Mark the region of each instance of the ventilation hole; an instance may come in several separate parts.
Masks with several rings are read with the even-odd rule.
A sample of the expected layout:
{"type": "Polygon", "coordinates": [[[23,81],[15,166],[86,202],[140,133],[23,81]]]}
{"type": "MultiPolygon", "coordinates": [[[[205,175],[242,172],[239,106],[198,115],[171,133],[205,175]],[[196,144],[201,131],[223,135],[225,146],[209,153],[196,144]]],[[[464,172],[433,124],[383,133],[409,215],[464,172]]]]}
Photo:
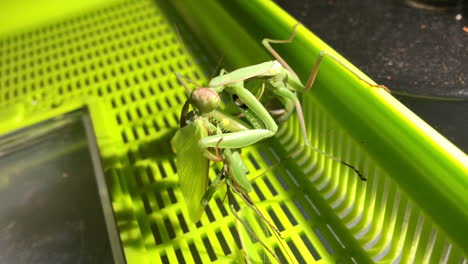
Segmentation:
{"type": "Polygon", "coordinates": [[[151,108],[148,104],[146,104],[146,108],[147,112],[151,115],[153,112],[151,108]]]}
{"type": "Polygon", "coordinates": [[[230,227],[229,225],[229,229],[231,233],[231,234],[235,241],[238,248],[238,249],[242,249],[242,244],[240,240],[239,234],[236,228],[232,224],[230,227]]]}
{"type": "Polygon", "coordinates": [[[135,140],[138,140],[139,138],[138,132],[136,128],[132,128],[132,130],[135,140]]]}
{"type": "Polygon", "coordinates": [[[170,264],[169,260],[167,256],[168,255],[162,255],[160,256],[161,260],[161,263],[164,264],[170,264]]]}
{"type": "MultiPolygon", "coordinates": [[[[134,102],[136,101],[136,97],[135,97],[134,93],[130,93],[130,97],[133,103],[134,102]]],[[[129,86],[131,85],[126,85],[129,86]]]]}
{"type": "Polygon", "coordinates": [[[317,237],[328,252],[331,255],[333,255],[334,252],[333,249],[328,241],[322,233],[318,228],[314,228],[314,232],[317,237]]]}
{"type": "Polygon", "coordinates": [[[293,201],[297,208],[301,213],[305,220],[310,220],[310,216],[302,205],[299,201],[300,200],[294,199],[293,201]]]}
{"type": "MultiPolygon", "coordinates": [[[[137,160],[134,152],[129,152],[128,154],[129,162],[132,164],[134,164],[136,161],[137,160]]],[[[137,178],[138,180],[138,177],[137,178]]]]}
{"type": "Polygon", "coordinates": [[[221,232],[217,231],[216,234],[217,238],[220,243],[224,253],[224,255],[228,256],[227,255],[231,254],[231,251],[225,239],[224,235],[221,232]]]}
{"type": "Polygon", "coordinates": [[[125,132],[122,132],[122,138],[124,142],[124,143],[128,143],[128,139],[125,132]]]}
{"type": "Polygon", "coordinates": [[[177,200],[176,197],[172,188],[168,188],[168,191],[167,189],[169,196],[169,197],[171,201],[171,203],[175,204],[176,202],[177,204],[177,200]]]}
{"type": "Polygon", "coordinates": [[[156,131],[160,131],[161,129],[156,120],[153,120],[153,127],[154,127],[156,131]]]}
{"type": "Polygon", "coordinates": [[[165,218],[164,221],[164,223],[170,239],[172,239],[176,237],[173,227],[171,224],[170,220],[167,218],[165,218]]]}
{"type": "Polygon", "coordinates": [[[166,117],[163,117],[163,121],[166,127],[167,128],[171,128],[171,126],[169,122],[166,117]]]}
{"type": "Polygon", "coordinates": [[[272,165],[272,161],[269,158],[264,151],[259,151],[259,153],[261,156],[263,160],[267,165],[267,166],[271,166],[272,165]]]}
{"type": "Polygon", "coordinates": [[[265,196],[264,195],[261,191],[256,183],[253,183],[252,186],[254,189],[257,195],[261,201],[264,201],[265,200],[265,196]]]}
{"type": "Polygon", "coordinates": [[[185,219],[181,213],[178,213],[177,216],[178,219],[180,224],[181,230],[182,228],[183,233],[188,233],[189,231],[187,224],[185,220],[185,219]]]}
{"type": "Polygon", "coordinates": [[[138,108],[136,108],[136,112],[139,119],[140,119],[144,116],[143,115],[140,109],[138,108]]]}
{"type": "Polygon", "coordinates": [[[202,225],[201,221],[197,221],[199,222],[196,222],[196,227],[199,228],[203,227],[203,223],[202,225]]]}
{"type": "Polygon", "coordinates": [[[260,167],[259,165],[253,156],[249,153],[248,156],[249,159],[252,164],[257,171],[260,167]]]}
{"type": "Polygon", "coordinates": [[[300,253],[300,252],[296,246],[293,241],[288,241],[287,243],[293,254],[299,263],[306,263],[306,262],[300,253]]]}
{"type": "Polygon", "coordinates": [[[158,110],[158,111],[162,111],[163,108],[162,107],[159,101],[156,101],[156,106],[158,110]]]}
{"type": "Polygon", "coordinates": [[[152,209],[150,205],[149,201],[146,195],[144,194],[141,195],[142,200],[145,210],[146,214],[150,214],[152,213],[152,209]]]}
{"type": "Polygon", "coordinates": [[[173,107],[172,106],[172,104],[169,99],[169,98],[166,97],[165,100],[166,103],[169,108],[173,107]]]}
{"type": "Polygon", "coordinates": [[[215,261],[217,258],[217,257],[210,242],[207,237],[204,237],[202,240],[205,247],[209,255],[211,261],[215,261]]]}
{"type": "Polygon", "coordinates": [[[176,100],[178,104],[182,104],[182,101],[178,95],[175,95],[175,100],[176,100]]]}
{"type": "Polygon", "coordinates": [[[210,222],[214,222],[215,220],[215,218],[211,209],[208,205],[205,207],[205,211],[208,218],[210,222]]]}
{"type": "Polygon", "coordinates": [[[284,227],[280,220],[279,220],[277,215],[276,214],[272,209],[268,209],[268,213],[275,224],[276,228],[279,228],[277,229],[281,232],[284,231],[284,227]]]}
{"type": "Polygon", "coordinates": [[[176,249],[175,251],[177,259],[178,259],[178,263],[186,263],[186,262],[180,249],[176,249]]]}
{"type": "Polygon", "coordinates": [[[275,177],[281,185],[285,191],[289,190],[289,185],[284,181],[283,176],[278,172],[276,172],[274,173],[275,177]]]}
{"type": "Polygon", "coordinates": [[[286,215],[293,226],[297,225],[298,223],[297,221],[289,209],[285,204],[281,204],[281,207],[286,215]]]}
{"type": "Polygon", "coordinates": [[[232,199],[233,204],[232,204],[234,208],[234,209],[236,212],[240,210],[240,207],[237,201],[237,199],[232,199]]]}
{"type": "Polygon", "coordinates": [[[174,160],[172,159],[170,160],[169,161],[172,171],[175,173],[173,174],[177,173],[177,168],[174,160]]]}
{"type": "Polygon", "coordinates": [[[158,229],[156,224],[154,223],[151,224],[151,228],[153,235],[153,236],[155,240],[156,245],[158,245],[162,244],[162,240],[161,235],[158,229]]]}
{"type": "Polygon", "coordinates": [[[263,180],[274,197],[275,196],[278,194],[278,193],[274,187],[271,183],[269,179],[268,178],[264,178],[264,180],[263,180]]]}
{"type": "Polygon", "coordinates": [[[154,195],[159,208],[160,209],[164,208],[165,206],[163,199],[160,193],[159,192],[155,192],[154,195]]]}
{"type": "Polygon", "coordinates": [[[134,120],[133,119],[131,113],[128,111],[126,111],[127,120],[130,122],[134,120]]]}
{"type": "Polygon", "coordinates": [[[189,248],[191,252],[194,262],[195,263],[203,263],[197,249],[195,245],[191,243],[190,245],[189,243],[189,248]]]}
{"type": "MultiPolygon", "coordinates": [[[[173,85],[171,81],[167,81],[167,85],[168,85],[170,89],[173,89],[173,85]]],[[[171,72],[174,72],[172,69],[171,72]]]]}
{"type": "Polygon", "coordinates": [[[282,263],[288,263],[289,261],[285,256],[282,251],[279,247],[275,247],[274,250],[275,253],[278,258],[279,258],[281,264],[282,263]]]}
{"type": "Polygon", "coordinates": [[[179,117],[174,111],[173,116],[173,117],[177,124],[181,121],[179,121],[179,117]]]}
{"type": "Polygon", "coordinates": [[[151,168],[152,167],[147,167],[146,170],[146,172],[151,183],[154,183],[155,181],[155,179],[153,171],[151,168]]]}
{"type": "Polygon", "coordinates": [[[166,178],[167,176],[167,175],[161,163],[157,163],[158,168],[161,174],[162,178],[166,178]]]}
{"type": "Polygon", "coordinates": [[[310,253],[311,253],[315,260],[317,260],[317,261],[321,259],[321,257],[320,255],[312,244],[308,237],[304,234],[300,234],[302,235],[300,236],[302,240],[308,249],[310,253]]]}
{"type": "Polygon", "coordinates": [[[229,214],[228,213],[221,199],[217,198],[215,200],[218,207],[223,217],[225,217],[229,214]]]}
{"type": "Polygon", "coordinates": [[[150,134],[150,132],[147,125],[145,124],[143,124],[143,129],[145,136],[149,136],[150,134]]]}

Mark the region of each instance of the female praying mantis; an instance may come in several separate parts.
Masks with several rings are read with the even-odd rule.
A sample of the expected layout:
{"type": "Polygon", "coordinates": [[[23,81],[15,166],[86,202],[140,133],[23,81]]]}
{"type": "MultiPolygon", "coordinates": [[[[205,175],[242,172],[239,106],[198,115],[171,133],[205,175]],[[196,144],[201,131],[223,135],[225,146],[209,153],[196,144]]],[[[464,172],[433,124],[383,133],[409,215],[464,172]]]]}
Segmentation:
{"type": "MultiPolygon", "coordinates": [[[[225,182],[227,186],[227,196],[231,212],[250,234],[255,237],[272,256],[279,262],[278,258],[256,235],[250,228],[238,215],[234,207],[234,198],[233,193],[237,194],[253,211],[266,222],[278,239],[280,236],[279,231],[265,218],[252,201],[247,193],[252,191],[252,186],[246,175],[248,171],[240,156],[238,149],[249,142],[243,139],[247,133],[253,133],[254,129],[249,129],[247,125],[235,117],[227,115],[218,110],[220,99],[217,93],[207,88],[199,88],[190,93],[190,97],[184,105],[181,116],[181,127],[171,141],[172,146],[177,154],[177,166],[181,190],[186,201],[190,219],[194,222],[198,221],[202,214],[205,207],[211,199],[213,195],[225,182]],[[207,190],[209,161],[223,162],[223,168],[207,190]],[[206,142],[223,135],[231,139],[228,148],[221,147],[224,137],[218,138],[214,151],[206,142]],[[224,115],[223,122],[219,123],[215,121],[220,115],[224,115]],[[223,130],[236,131],[224,135],[223,130]],[[194,111],[188,112],[189,105],[193,107],[194,111]]],[[[259,127],[261,123],[270,121],[263,119],[267,114],[259,118],[252,116],[251,123],[254,127],[259,127]]],[[[241,92],[243,98],[246,96],[241,92]]]]}

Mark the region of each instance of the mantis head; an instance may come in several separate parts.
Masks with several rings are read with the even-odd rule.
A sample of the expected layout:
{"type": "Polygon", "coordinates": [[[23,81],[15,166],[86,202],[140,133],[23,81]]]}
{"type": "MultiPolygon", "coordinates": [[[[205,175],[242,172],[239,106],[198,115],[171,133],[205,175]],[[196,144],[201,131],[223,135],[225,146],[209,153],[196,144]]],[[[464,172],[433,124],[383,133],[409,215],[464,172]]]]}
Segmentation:
{"type": "Polygon", "coordinates": [[[197,89],[192,91],[190,98],[193,105],[195,107],[199,110],[200,114],[204,115],[209,113],[219,107],[220,103],[220,98],[218,94],[214,91],[211,89],[202,87],[202,88],[197,89]]]}

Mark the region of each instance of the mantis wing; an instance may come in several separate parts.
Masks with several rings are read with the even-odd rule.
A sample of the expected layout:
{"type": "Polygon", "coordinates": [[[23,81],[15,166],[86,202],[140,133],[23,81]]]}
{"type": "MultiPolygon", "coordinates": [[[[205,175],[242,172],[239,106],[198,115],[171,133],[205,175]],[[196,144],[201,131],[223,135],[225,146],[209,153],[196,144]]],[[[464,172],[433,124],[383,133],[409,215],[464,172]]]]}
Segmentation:
{"type": "Polygon", "coordinates": [[[198,143],[200,139],[208,136],[208,133],[202,121],[195,121],[195,122],[179,129],[171,141],[171,144],[177,155],[177,163],[176,161],[180,187],[186,203],[190,218],[193,222],[197,222],[203,214],[204,207],[202,205],[201,201],[204,195],[207,190],[208,178],[209,160],[204,157],[201,150],[198,146],[198,143]]]}

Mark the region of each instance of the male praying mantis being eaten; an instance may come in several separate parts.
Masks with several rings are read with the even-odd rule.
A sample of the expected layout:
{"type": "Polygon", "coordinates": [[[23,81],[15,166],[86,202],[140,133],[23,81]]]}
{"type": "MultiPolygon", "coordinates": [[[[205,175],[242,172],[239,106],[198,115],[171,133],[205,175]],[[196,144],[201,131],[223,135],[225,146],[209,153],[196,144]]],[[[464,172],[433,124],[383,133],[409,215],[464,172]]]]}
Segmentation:
{"type": "MultiPolygon", "coordinates": [[[[362,180],[366,180],[358,169],[353,166],[322,151],[310,145],[305,128],[301,105],[296,94],[298,92],[308,92],[313,84],[323,57],[328,56],[337,61],[344,66],[341,62],[326,52],[321,52],[305,86],[300,81],[296,74],[271,46],[270,43],[288,43],[292,41],[296,33],[297,23],[293,29],[291,37],[287,40],[279,40],[263,39],[262,44],[277,60],[267,62],[238,69],[229,73],[223,70],[220,74],[209,82],[208,87],[200,87],[192,91],[188,87],[186,82],[195,83],[182,75],[175,73],[189,95],[189,98],[183,107],[180,122],[180,128],[172,139],[171,144],[177,155],[177,169],[181,190],[187,205],[190,219],[194,222],[199,220],[206,206],[216,191],[226,182],[227,188],[227,195],[231,210],[238,220],[242,221],[237,215],[233,207],[233,193],[237,194],[250,207],[261,217],[265,220],[276,235],[280,236],[275,227],[266,220],[247,195],[253,188],[246,176],[247,169],[239,154],[240,149],[275,135],[278,129],[277,122],[284,122],[296,109],[304,139],[305,146],[317,152],[352,169],[362,180]],[[208,185],[208,170],[210,161],[223,162],[223,168],[209,187],[208,185]],[[264,93],[277,99],[285,109],[267,109],[260,100],[264,93]],[[246,83],[252,80],[261,80],[260,94],[256,96],[246,87],[246,83]],[[231,105],[223,111],[220,106],[231,105]],[[220,99],[228,97],[228,102],[220,99]],[[188,111],[191,104],[193,111],[188,111]],[[241,117],[235,116],[240,113],[241,117]]],[[[357,76],[371,86],[386,88],[383,86],[371,84],[357,76]]],[[[274,253],[262,244],[274,257],[274,253]]]]}

